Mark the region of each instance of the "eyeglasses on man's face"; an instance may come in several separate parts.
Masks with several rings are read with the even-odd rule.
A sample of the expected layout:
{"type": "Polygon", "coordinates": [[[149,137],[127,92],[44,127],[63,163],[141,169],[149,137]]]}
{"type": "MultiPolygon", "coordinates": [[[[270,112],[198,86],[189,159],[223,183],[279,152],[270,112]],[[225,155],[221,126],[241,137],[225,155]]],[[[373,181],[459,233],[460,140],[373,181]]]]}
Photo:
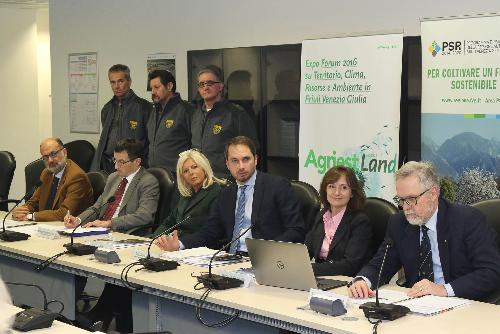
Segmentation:
{"type": "Polygon", "coordinates": [[[112,160],[113,164],[121,166],[126,164],[134,160],[136,159],[126,160],[128,161],[123,160],[119,159],[121,160],[116,160],[114,157],[112,160]]]}
{"type": "Polygon", "coordinates": [[[204,88],[205,86],[208,87],[212,87],[213,85],[221,83],[220,81],[214,81],[211,80],[207,81],[202,81],[198,83],[198,88],[204,88]]]}
{"type": "Polygon", "coordinates": [[[46,155],[43,155],[41,156],[44,161],[48,161],[50,157],[51,158],[53,159],[57,158],[59,152],[63,150],[64,148],[65,147],[61,147],[61,148],[55,151],[53,151],[46,155]]]}
{"type": "Polygon", "coordinates": [[[428,188],[418,195],[417,196],[401,197],[395,196],[393,199],[394,203],[398,206],[402,208],[405,203],[409,206],[413,206],[418,204],[418,199],[428,191],[432,188],[428,188]]]}

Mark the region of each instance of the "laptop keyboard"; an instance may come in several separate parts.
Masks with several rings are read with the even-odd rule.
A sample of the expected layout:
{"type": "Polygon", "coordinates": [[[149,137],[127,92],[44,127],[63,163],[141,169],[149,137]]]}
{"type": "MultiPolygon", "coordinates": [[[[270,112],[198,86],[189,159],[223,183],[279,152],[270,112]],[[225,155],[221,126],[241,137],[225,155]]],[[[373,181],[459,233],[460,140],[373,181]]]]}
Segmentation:
{"type": "Polygon", "coordinates": [[[347,281],[331,279],[321,278],[316,278],[317,285],[318,289],[323,290],[329,290],[347,285],[348,283],[347,281]]]}

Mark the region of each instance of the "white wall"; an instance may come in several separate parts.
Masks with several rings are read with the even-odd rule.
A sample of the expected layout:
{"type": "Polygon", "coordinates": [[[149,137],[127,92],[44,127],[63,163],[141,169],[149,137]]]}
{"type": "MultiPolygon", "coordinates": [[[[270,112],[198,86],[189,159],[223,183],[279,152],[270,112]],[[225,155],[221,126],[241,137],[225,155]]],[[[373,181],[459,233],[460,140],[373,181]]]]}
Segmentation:
{"type": "Polygon", "coordinates": [[[85,0],[50,0],[50,9],[53,106],[53,132],[65,141],[83,138],[97,144],[98,135],[69,134],[67,61],[68,53],[98,51],[99,81],[99,110],[112,95],[107,79],[107,68],[116,63],[124,63],[130,66],[132,73],[133,87],[137,94],[149,100],[145,90],[145,55],[152,52],[173,52],[178,55],[176,59],[178,90],[187,98],[187,75],[186,50],[294,43],[299,43],[304,39],[318,38],[354,32],[398,30],[404,29],[406,35],[419,35],[419,18],[491,12],[500,10],[498,0],[459,1],[449,0],[438,1],[432,0],[404,1],[399,0],[359,1],[320,0],[316,1],[272,0],[237,1],[233,0],[203,1],[189,0],[85,0]]]}
{"type": "Polygon", "coordinates": [[[50,61],[48,43],[49,39],[48,10],[24,9],[0,7],[0,111],[1,115],[0,150],[7,150],[13,153],[16,159],[17,166],[10,194],[11,199],[23,196],[25,187],[24,176],[24,166],[39,157],[39,143],[42,137],[51,135],[52,129],[52,115],[49,95],[50,89],[50,61]]]}
{"type": "Polygon", "coordinates": [[[0,149],[9,149],[15,152],[18,163],[14,188],[14,194],[21,194],[25,184],[21,177],[24,165],[38,155],[38,142],[50,132],[66,141],[82,138],[97,144],[98,135],[69,134],[67,59],[68,53],[98,51],[99,77],[99,109],[112,96],[107,79],[107,68],[116,63],[125,63],[131,67],[135,91],[149,100],[145,90],[145,55],[152,52],[176,52],[178,90],[187,97],[187,75],[186,50],[297,43],[305,39],[328,37],[343,34],[404,29],[405,35],[419,35],[419,18],[497,12],[500,7],[498,0],[457,1],[447,0],[438,1],[432,0],[407,1],[395,0],[354,0],[350,1],[328,0],[305,1],[289,0],[255,0],[251,1],[221,0],[208,2],[194,0],[50,0],[51,80],[46,65],[37,65],[37,61],[48,63],[36,53],[44,48],[36,46],[48,40],[42,29],[47,27],[42,14],[36,15],[36,10],[0,9],[0,110],[5,130],[0,133],[0,149]],[[52,118],[50,112],[50,86],[40,82],[52,81],[52,118]]]}

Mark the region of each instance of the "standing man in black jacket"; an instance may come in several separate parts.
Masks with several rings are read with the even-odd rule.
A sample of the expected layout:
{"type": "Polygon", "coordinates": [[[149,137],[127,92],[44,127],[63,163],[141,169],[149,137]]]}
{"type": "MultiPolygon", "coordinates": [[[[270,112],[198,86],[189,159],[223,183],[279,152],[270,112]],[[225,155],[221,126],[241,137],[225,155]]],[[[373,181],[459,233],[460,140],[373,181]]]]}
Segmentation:
{"type": "Polygon", "coordinates": [[[192,123],[192,146],[201,150],[209,160],[213,169],[214,173],[217,177],[230,177],[225,163],[224,152],[226,143],[232,138],[240,135],[248,137],[255,143],[258,143],[255,123],[243,108],[228,101],[223,99],[224,84],[222,80],[222,74],[212,66],[201,70],[198,74],[198,91],[203,100],[203,104],[194,112],[192,123]]]}
{"type": "Polygon", "coordinates": [[[147,135],[146,126],[151,110],[151,104],[147,101],[137,96],[130,87],[132,82],[129,67],[121,64],[115,64],[108,71],[108,76],[114,96],[109,102],[105,104],[101,112],[102,131],[91,167],[91,171],[103,170],[109,173],[115,172],[114,162],[112,162],[115,145],[120,140],[128,138],[135,139],[147,144],[147,135]]]}
{"type": "Polygon", "coordinates": [[[147,126],[149,145],[149,167],[161,166],[166,168],[175,174],[177,161],[180,153],[187,150],[191,147],[191,120],[194,109],[188,102],[182,100],[180,94],[176,92],[176,81],[173,75],[169,71],[163,70],[154,70],[149,74],[148,78],[152,93],[152,99],[154,103],[153,110],[148,121],[147,126]]]}

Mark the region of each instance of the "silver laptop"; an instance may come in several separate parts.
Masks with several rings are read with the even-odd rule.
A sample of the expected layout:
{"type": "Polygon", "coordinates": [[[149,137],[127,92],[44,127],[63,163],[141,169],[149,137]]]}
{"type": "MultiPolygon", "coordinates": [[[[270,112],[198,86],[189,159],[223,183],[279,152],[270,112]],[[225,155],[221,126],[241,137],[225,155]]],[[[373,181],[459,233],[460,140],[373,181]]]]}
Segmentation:
{"type": "Polygon", "coordinates": [[[245,239],[250,259],[256,279],[259,284],[287,288],[307,291],[312,288],[316,288],[326,290],[346,285],[348,282],[339,280],[316,278],[313,272],[307,248],[304,244],[265,240],[248,238],[245,239]]]}

